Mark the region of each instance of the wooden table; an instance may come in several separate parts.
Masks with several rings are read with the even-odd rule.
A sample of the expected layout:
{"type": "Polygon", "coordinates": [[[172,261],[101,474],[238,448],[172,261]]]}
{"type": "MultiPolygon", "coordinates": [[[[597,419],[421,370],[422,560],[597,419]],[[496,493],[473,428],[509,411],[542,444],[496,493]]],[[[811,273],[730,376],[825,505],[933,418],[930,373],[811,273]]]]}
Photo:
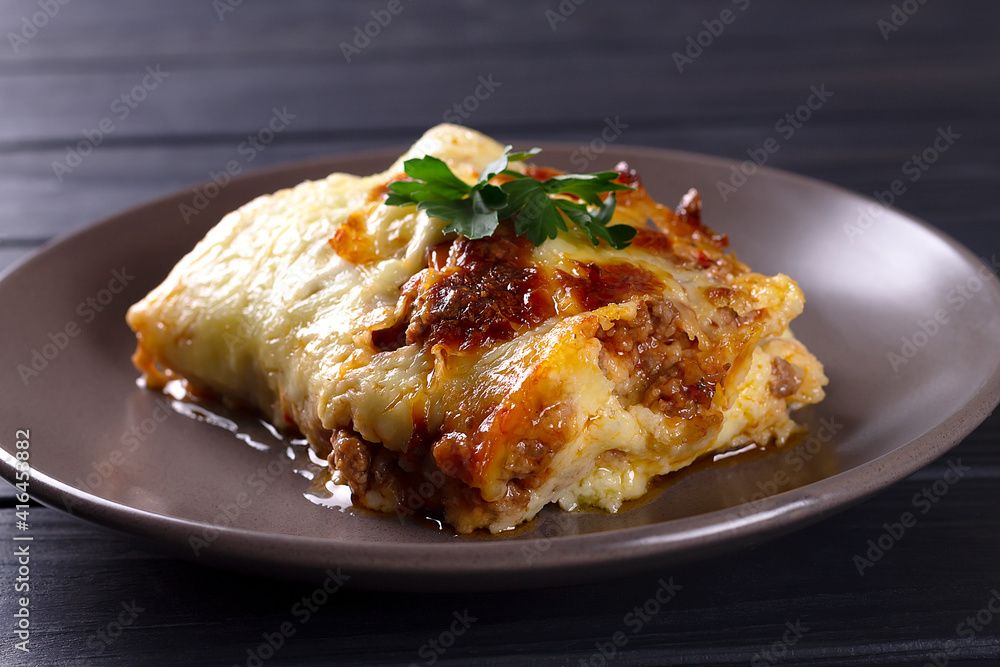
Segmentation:
{"type": "MultiPolygon", "coordinates": [[[[341,3],[222,0],[198,2],[8,0],[3,9],[0,86],[0,265],[9,265],[48,240],[144,200],[206,180],[240,155],[237,147],[282,112],[288,125],[240,167],[247,170],[308,157],[407,144],[441,119],[456,119],[498,137],[590,143],[609,122],[621,124],[620,143],[666,147],[744,159],[819,87],[832,93],[770,158],[768,164],[833,182],[867,195],[887,188],[911,157],[931,145],[941,127],[961,136],[895,203],[942,229],[988,260],[1000,255],[1000,44],[997,3],[728,1],[619,3],[545,0],[516,3],[420,3],[402,0],[341,3]]],[[[617,631],[627,633],[627,645],[615,649],[612,664],[950,664],[1000,664],[1000,615],[989,611],[1000,583],[1000,417],[992,417],[944,458],[872,499],[817,525],[748,550],[669,569],[593,585],[518,593],[415,595],[342,590],[295,630],[264,664],[601,664],[617,631]],[[860,576],[852,560],[957,459],[971,469],[879,563],[860,576]],[[631,611],[655,594],[661,577],[683,585],[672,601],[633,632],[631,611]],[[474,617],[467,632],[454,615],[474,617]],[[456,621],[460,636],[441,636],[456,621]]],[[[3,547],[0,663],[35,665],[259,665],[298,601],[313,587],[247,577],[160,556],[128,537],[109,534],[54,510],[34,506],[30,655],[13,648],[13,588],[18,566],[11,546],[3,547]]],[[[13,490],[4,488],[0,524],[5,545],[16,532],[13,490]]]]}

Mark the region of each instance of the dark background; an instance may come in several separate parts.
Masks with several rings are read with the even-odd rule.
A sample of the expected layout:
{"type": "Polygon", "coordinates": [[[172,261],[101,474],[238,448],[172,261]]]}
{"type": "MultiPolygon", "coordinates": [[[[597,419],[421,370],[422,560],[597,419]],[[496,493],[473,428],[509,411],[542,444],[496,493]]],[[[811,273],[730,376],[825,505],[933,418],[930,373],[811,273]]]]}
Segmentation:
{"type": "MultiPolygon", "coordinates": [[[[611,119],[625,125],[619,143],[672,148],[742,159],[775,133],[775,124],[806,101],[813,85],[834,93],[771,157],[767,164],[816,177],[868,195],[889,188],[911,156],[930,146],[941,127],[961,136],[895,204],[945,231],[988,260],[999,251],[1000,123],[1000,6],[992,2],[687,2],[401,2],[402,10],[348,63],[342,48],[388,1],[330,3],[309,1],[39,2],[8,0],[0,11],[0,265],[8,266],[48,240],[144,200],[204,181],[239,155],[238,145],[266,125],[276,107],[295,117],[245,170],[311,157],[406,145],[464,103],[465,123],[499,138],[590,143],[611,119]],[[53,166],[108,117],[115,126],[80,164],[59,178],[53,166]],[[114,101],[141,82],[148,66],[166,74],[132,109],[114,101]],[[708,27],[723,30],[680,72],[674,57],[708,27]],[[497,84],[487,98],[466,105],[482,77],[497,84]],[[713,23],[728,8],[731,24],[713,23]]],[[[436,664],[602,664],[596,648],[622,629],[630,638],[612,664],[925,664],[1000,664],[1000,616],[969,636],[964,620],[986,609],[1000,583],[1000,419],[992,417],[948,456],[855,508],[807,529],[752,549],[662,571],[593,585],[520,593],[418,595],[340,591],[265,664],[427,664],[427,644],[465,610],[477,619],[436,664]],[[957,459],[973,469],[876,565],[859,576],[852,559],[957,459]],[[655,594],[661,576],[684,587],[634,635],[625,615],[655,594]]],[[[6,664],[239,664],[290,616],[290,610],[312,587],[239,576],[159,556],[126,537],[111,535],[53,510],[33,507],[32,652],[27,658],[13,649],[11,593],[17,565],[10,546],[2,547],[0,661],[6,664]],[[109,644],[97,638],[133,602],[143,611],[109,644]]],[[[0,490],[0,535],[7,546],[14,531],[13,494],[0,490]]]]}

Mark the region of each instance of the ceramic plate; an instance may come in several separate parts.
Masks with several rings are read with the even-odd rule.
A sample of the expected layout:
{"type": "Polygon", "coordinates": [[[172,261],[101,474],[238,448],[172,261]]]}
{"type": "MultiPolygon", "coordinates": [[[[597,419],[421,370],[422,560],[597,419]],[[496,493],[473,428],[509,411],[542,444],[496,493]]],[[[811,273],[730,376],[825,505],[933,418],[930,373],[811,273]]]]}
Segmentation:
{"type": "MultiPolygon", "coordinates": [[[[653,149],[609,148],[596,170],[624,159],[638,170],[655,199],[675,203],[690,186],[702,191],[706,224],[728,234],[739,257],[761,273],[783,272],[797,279],[807,297],[805,313],[792,324],[796,333],[824,363],[831,382],[825,402],[797,414],[810,433],[797,445],[764,455],[730,457],[663,480],[649,497],[615,515],[545,510],[531,525],[499,537],[459,537],[423,522],[379,516],[350,507],[343,493],[330,493],[300,443],[280,440],[255,418],[182,402],[141,388],[129,359],[135,342],[123,319],[126,308],[163,279],[171,267],[222,215],[256,196],[334,171],[369,174],[386,168],[399,152],[337,157],[239,177],[223,188],[209,184],[138,207],[55,242],[8,271],[0,284],[4,328],[0,350],[0,468],[5,479],[14,480],[15,429],[30,429],[31,494],[41,502],[98,524],[152,540],[160,548],[183,558],[253,572],[318,582],[339,568],[355,585],[391,589],[499,589],[579,582],[657,567],[749,545],[819,520],[907,476],[955,445],[988,415],[1000,397],[1000,286],[990,270],[962,246],[921,222],[837,187],[775,170],[759,169],[741,181],[737,164],[721,159],[653,149]]],[[[572,146],[545,145],[544,164],[571,169],[572,146]]]]}

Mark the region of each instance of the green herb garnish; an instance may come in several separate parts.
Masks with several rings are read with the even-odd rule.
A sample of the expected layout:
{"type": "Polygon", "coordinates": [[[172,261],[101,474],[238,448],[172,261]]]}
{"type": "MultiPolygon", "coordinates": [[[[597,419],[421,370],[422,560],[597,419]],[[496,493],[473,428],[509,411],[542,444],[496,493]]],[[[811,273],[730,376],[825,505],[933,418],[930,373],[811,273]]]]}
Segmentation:
{"type": "Polygon", "coordinates": [[[512,146],[506,146],[503,155],[484,169],[476,183],[471,186],[458,178],[442,160],[431,156],[406,160],[403,171],[413,180],[392,182],[389,186],[390,193],[385,203],[390,206],[415,206],[429,215],[449,222],[443,232],[461,234],[470,239],[484,238],[493,234],[501,219],[515,217],[515,233],[528,237],[536,246],[568,229],[567,219],[581,229],[596,247],[603,240],[616,249],[626,248],[637,231],[629,225],[609,225],[616,206],[615,192],[631,188],[613,181],[620,175],[613,171],[585,174],[567,174],[540,181],[509,169],[509,162],[522,161],[538,154],[540,149],[534,148],[526,152],[510,153],[512,146]],[[501,174],[513,179],[500,185],[492,185],[489,180],[501,174]],[[573,195],[582,201],[551,197],[559,194],[573,195]],[[603,193],[612,193],[604,200],[599,196],[603,193]]]}

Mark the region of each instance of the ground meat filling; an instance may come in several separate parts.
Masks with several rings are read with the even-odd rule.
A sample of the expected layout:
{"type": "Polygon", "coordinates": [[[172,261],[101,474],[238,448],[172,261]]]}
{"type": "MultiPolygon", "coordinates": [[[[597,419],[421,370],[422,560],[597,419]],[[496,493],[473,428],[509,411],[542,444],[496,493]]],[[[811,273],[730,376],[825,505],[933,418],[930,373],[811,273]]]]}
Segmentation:
{"type": "Polygon", "coordinates": [[[420,344],[430,347],[440,346],[452,351],[474,354],[496,343],[507,341],[536,326],[556,313],[546,278],[539,268],[530,264],[532,244],[525,238],[515,234],[509,220],[504,220],[493,236],[472,240],[462,237],[446,241],[428,249],[426,256],[426,267],[401,287],[394,320],[381,328],[372,330],[371,345],[378,352],[393,351],[405,345],[420,344]]]}
{"type": "Polygon", "coordinates": [[[774,397],[783,398],[795,394],[801,386],[804,376],[804,370],[800,367],[787,361],[780,357],[773,357],[771,365],[771,378],[768,387],[774,397]]]}
{"type": "Polygon", "coordinates": [[[345,430],[338,430],[331,439],[332,450],[328,461],[331,467],[341,472],[355,492],[368,484],[372,453],[368,443],[352,432],[345,430]]]}
{"type": "MultiPolygon", "coordinates": [[[[449,470],[449,462],[439,463],[430,453],[434,443],[426,431],[416,430],[406,452],[391,451],[378,443],[368,442],[352,429],[339,429],[331,437],[332,450],[327,460],[332,469],[339,472],[354,494],[356,504],[384,513],[393,513],[399,517],[443,517],[462,533],[488,524],[498,516],[515,510],[522,511],[528,505],[530,485],[519,479],[510,480],[505,496],[492,503],[484,501],[479,491],[458,479],[459,470],[449,470]]],[[[526,463],[545,457],[545,453],[533,443],[524,443],[526,463]]]]}
{"type": "Polygon", "coordinates": [[[660,300],[648,300],[638,305],[635,319],[617,321],[611,328],[597,333],[597,338],[604,344],[600,360],[601,368],[616,384],[615,392],[629,404],[640,404],[669,416],[689,419],[710,409],[716,388],[723,380],[728,369],[712,363],[704,352],[699,351],[697,341],[681,330],[677,311],[670,303],[660,300]]]}
{"type": "Polygon", "coordinates": [[[423,447],[423,457],[418,461],[412,456],[402,457],[399,452],[388,450],[380,444],[367,441],[351,429],[340,429],[331,437],[332,451],[328,459],[331,468],[339,472],[355,494],[358,503],[371,509],[386,512],[395,512],[401,516],[417,514],[424,515],[440,511],[443,507],[443,497],[448,494],[455,495],[455,491],[445,488],[454,485],[463,485],[433,466],[433,458],[426,456],[426,446],[423,447]],[[435,468],[426,472],[435,474],[425,474],[424,467],[435,468]]]}
{"type": "Polygon", "coordinates": [[[638,265],[624,262],[603,264],[577,262],[573,261],[573,274],[557,269],[555,272],[556,282],[569,291],[575,301],[583,310],[590,311],[610,304],[625,302],[635,297],[661,293],[664,284],[652,272],[638,265]]]}
{"type": "Polygon", "coordinates": [[[420,287],[406,334],[406,344],[442,345],[452,350],[475,351],[499,342],[510,340],[554,315],[554,310],[544,277],[538,268],[530,265],[531,244],[527,239],[514,234],[512,225],[504,223],[491,238],[472,240],[462,237],[455,241],[445,265],[433,271],[432,278],[420,287]]]}

